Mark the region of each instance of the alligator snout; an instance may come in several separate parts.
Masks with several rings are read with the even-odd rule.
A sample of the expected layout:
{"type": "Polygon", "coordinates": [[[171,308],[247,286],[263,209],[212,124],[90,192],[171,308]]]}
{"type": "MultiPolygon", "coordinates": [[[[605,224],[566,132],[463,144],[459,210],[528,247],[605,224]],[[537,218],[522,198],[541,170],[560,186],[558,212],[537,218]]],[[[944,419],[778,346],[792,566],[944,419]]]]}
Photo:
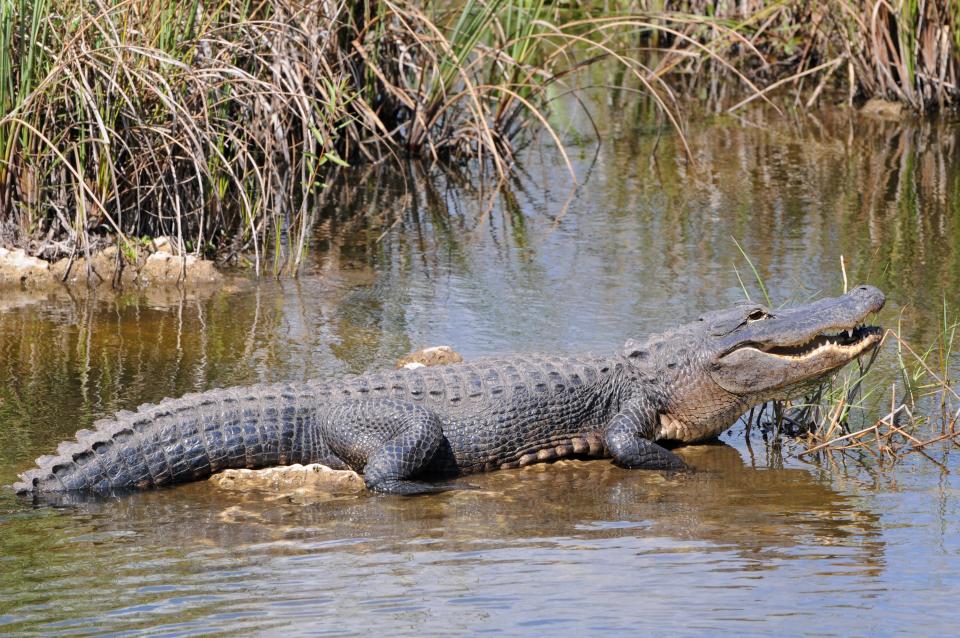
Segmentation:
{"type": "Polygon", "coordinates": [[[870,312],[877,312],[883,308],[886,299],[884,293],[876,287],[869,285],[859,285],[845,296],[854,296],[863,300],[870,308],[870,312]]]}

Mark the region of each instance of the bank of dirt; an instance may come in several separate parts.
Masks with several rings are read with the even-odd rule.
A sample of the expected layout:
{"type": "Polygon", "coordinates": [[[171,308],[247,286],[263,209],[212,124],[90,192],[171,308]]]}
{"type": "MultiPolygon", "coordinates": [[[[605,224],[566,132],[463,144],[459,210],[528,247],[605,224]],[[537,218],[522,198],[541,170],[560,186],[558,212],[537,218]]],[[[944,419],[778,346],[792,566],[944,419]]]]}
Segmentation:
{"type": "Polygon", "coordinates": [[[190,254],[179,253],[165,237],[122,251],[114,244],[97,251],[51,262],[29,255],[24,249],[0,247],[0,289],[20,288],[27,289],[39,289],[59,285],[96,287],[107,285],[116,288],[136,287],[209,285],[223,282],[224,276],[212,261],[200,259],[190,254]]]}

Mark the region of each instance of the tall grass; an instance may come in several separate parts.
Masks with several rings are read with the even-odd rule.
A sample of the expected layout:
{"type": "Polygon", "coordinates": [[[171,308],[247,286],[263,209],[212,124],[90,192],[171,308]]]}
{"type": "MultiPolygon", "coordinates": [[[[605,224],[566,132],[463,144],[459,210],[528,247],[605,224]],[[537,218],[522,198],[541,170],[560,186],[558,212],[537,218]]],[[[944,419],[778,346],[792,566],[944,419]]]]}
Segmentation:
{"type": "MultiPolygon", "coordinates": [[[[557,95],[577,88],[576,71],[599,60],[614,60],[666,110],[668,120],[679,128],[668,87],[650,73],[639,58],[626,52],[624,43],[648,31],[666,30],[685,40],[668,17],[655,23],[641,15],[590,17],[577,8],[536,0],[468,0],[462,3],[398,0],[257,0],[188,0],[0,0],[0,230],[6,243],[21,243],[35,254],[50,258],[91,250],[106,235],[130,246],[137,236],[173,235],[181,251],[228,257],[242,250],[253,251],[257,265],[266,251],[274,256],[274,270],[297,266],[306,251],[313,197],[322,188],[326,166],[416,156],[450,163],[475,158],[502,177],[513,171],[515,150],[531,137],[531,129],[546,133],[566,159],[562,138],[549,121],[549,104],[557,95]]],[[[697,55],[720,59],[713,49],[688,38],[697,55]]]]}
{"type": "Polygon", "coordinates": [[[172,235],[180,251],[223,258],[250,251],[257,266],[270,254],[273,270],[296,269],[308,247],[315,198],[330,166],[415,157],[454,164],[472,159],[501,178],[515,170],[517,150],[538,135],[552,142],[573,171],[549,108],[559,97],[578,99],[583,69],[600,61],[617,66],[616,86],[649,94],[670,125],[681,131],[680,93],[698,94],[719,104],[730,87],[752,100],[785,85],[811,103],[832,80],[848,80],[851,93],[892,97],[921,109],[957,100],[960,8],[949,0],[825,0],[818,4],[795,0],[730,2],[621,0],[555,3],[542,0],[357,0],[353,2],[326,0],[0,0],[0,241],[50,259],[91,251],[109,239],[129,248],[139,236],[172,235]]]}
{"type": "MultiPolygon", "coordinates": [[[[711,21],[685,25],[684,34],[721,46],[727,45],[725,57],[737,63],[737,51],[749,52],[749,74],[765,86],[765,92],[781,89],[792,90],[797,103],[808,108],[833,87],[841,87],[850,100],[877,98],[898,101],[919,112],[957,104],[960,99],[960,4],[954,0],[767,0],[710,1],[704,0],[620,0],[614,6],[627,11],[664,11],[710,17],[711,21]],[[750,44],[749,49],[717,35],[712,28],[721,24],[750,44]],[[754,56],[753,49],[760,51],[763,57],[754,56]]],[[[660,44],[673,46],[673,54],[662,57],[660,69],[680,67],[702,95],[720,108],[736,108],[757,97],[753,94],[741,100],[725,82],[716,82],[716,71],[708,60],[687,58],[687,45],[667,39],[660,44]]]]}

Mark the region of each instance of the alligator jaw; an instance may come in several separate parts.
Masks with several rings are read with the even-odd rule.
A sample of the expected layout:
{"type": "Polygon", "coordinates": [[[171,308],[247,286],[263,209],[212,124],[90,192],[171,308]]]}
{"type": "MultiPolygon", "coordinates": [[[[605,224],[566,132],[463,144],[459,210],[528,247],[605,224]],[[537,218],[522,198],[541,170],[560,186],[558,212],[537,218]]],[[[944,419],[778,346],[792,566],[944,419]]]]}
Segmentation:
{"type": "Polygon", "coordinates": [[[860,326],[842,329],[838,332],[824,332],[810,340],[799,344],[770,346],[765,348],[748,345],[743,348],[756,350],[770,356],[799,362],[813,359],[826,355],[838,356],[847,360],[851,360],[859,356],[868,350],[877,346],[882,338],[882,329],[876,326],[860,326]]]}

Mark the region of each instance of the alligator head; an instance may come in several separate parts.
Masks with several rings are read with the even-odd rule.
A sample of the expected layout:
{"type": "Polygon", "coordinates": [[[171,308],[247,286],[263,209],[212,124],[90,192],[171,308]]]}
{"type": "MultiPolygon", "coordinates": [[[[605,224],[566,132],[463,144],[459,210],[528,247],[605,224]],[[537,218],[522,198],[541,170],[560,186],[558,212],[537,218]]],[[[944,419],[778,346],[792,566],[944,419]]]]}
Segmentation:
{"type": "Polygon", "coordinates": [[[628,340],[624,352],[632,371],[648,384],[653,383],[660,389],[657,407],[660,417],[655,439],[669,441],[694,442],[716,437],[749,408],[769,400],[798,397],[847,364],[878,345],[882,336],[881,328],[863,325],[867,317],[883,308],[885,297],[881,291],[871,286],[861,286],[842,296],[776,310],[752,303],[703,315],[696,321],[664,334],[641,340],[628,340]]]}

